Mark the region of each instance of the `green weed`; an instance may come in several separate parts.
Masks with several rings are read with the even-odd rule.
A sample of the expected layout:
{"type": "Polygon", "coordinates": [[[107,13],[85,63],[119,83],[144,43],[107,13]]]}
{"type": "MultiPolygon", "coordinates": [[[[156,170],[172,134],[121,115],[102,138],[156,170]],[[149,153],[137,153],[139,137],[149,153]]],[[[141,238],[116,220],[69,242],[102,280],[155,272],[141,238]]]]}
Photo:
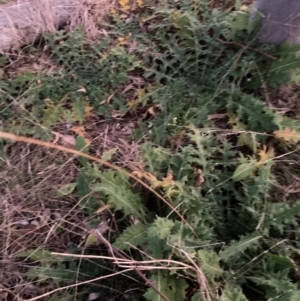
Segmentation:
{"type": "MultiPolygon", "coordinates": [[[[295,155],[298,151],[297,138],[288,138],[288,134],[297,135],[299,129],[297,120],[281,115],[261,98],[260,87],[272,87],[295,81],[300,60],[295,57],[295,49],[286,45],[280,47],[262,46],[255,39],[254,25],[245,21],[248,16],[244,11],[228,13],[209,9],[206,1],[166,1],[155,8],[150,5],[132,15],[130,21],[113,12],[109,23],[102,25],[109,35],[95,44],[86,43],[81,28],[71,34],[63,31],[47,36],[46,41],[52,60],[62,69],[48,75],[25,74],[2,80],[0,98],[3,108],[1,112],[2,130],[47,139],[50,132],[63,120],[73,125],[86,122],[85,109],[88,103],[92,105],[96,114],[108,122],[116,111],[123,117],[148,113],[152,116],[141,124],[132,135],[137,139],[142,137],[135,162],[143,162],[132,173],[150,184],[152,192],[136,185],[130,177],[79,157],[77,162],[78,174],[58,192],[60,198],[72,193],[80,200],[80,209],[89,221],[90,232],[84,246],[67,249],[68,260],[61,255],[60,261],[51,255],[50,250],[29,250],[18,255],[39,263],[27,270],[26,277],[41,284],[50,278],[58,288],[74,284],[67,293],[52,296],[52,300],[61,298],[83,300],[95,292],[99,300],[107,300],[125,291],[131,300],[214,300],[255,301],[260,300],[291,301],[300,299],[299,274],[299,226],[300,204],[296,193],[283,193],[280,184],[299,177],[295,155]],[[114,222],[99,216],[99,212],[109,212],[114,222]],[[154,195],[155,190],[165,199],[165,203],[154,195]],[[149,283],[141,284],[144,280],[137,271],[141,271],[149,283]],[[283,159],[293,161],[294,166],[286,164],[283,159]],[[12,107],[12,98],[17,105],[12,107]]],[[[75,148],[81,149],[84,143],[79,141],[75,148]]]]}

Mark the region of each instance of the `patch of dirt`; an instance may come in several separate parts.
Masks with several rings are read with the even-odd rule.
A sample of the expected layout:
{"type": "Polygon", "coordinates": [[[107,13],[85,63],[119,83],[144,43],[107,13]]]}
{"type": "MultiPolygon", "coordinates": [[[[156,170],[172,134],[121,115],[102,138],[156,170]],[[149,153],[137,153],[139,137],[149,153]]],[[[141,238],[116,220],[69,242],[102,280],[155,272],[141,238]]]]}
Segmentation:
{"type": "Polygon", "coordinates": [[[0,234],[1,238],[0,251],[0,266],[0,282],[4,291],[2,300],[13,300],[7,297],[15,294],[23,298],[27,296],[35,296],[41,294],[41,289],[30,283],[23,276],[26,269],[26,263],[16,259],[16,254],[33,249],[42,249],[46,246],[50,249],[65,252],[70,244],[79,243],[88,230],[86,223],[86,218],[78,209],[78,199],[71,194],[62,198],[58,197],[57,192],[63,185],[72,182],[78,171],[76,158],[59,152],[21,143],[9,143],[5,146],[8,154],[5,162],[1,162],[0,185],[1,189],[0,194],[0,234]],[[56,232],[59,227],[64,230],[56,232]]]}
{"type": "Polygon", "coordinates": [[[114,156],[113,163],[121,167],[127,167],[131,166],[131,169],[136,169],[141,163],[137,162],[139,151],[139,143],[132,140],[132,136],[134,132],[138,126],[138,120],[134,120],[132,116],[130,116],[126,118],[121,118],[112,122],[107,122],[107,121],[95,118],[94,120],[89,120],[85,125],[86,131],[90,136],[92,138],[92,142],[90,148],[92,153],[101,158],[104,153],[113,149],[116,149],[116,155],[114,156]]]}
{"type": "Polygon", "coordinates": [[[277,89],[273,89],[268,93],[269,95],[268,96],[270,100],[271,106],[277,110],[275,111],[277,111],[290,117],[300,116],[300,85],[295,84],[291,84],[279,88],[277,89]]]}
{"type": "Polygon", "coordinates": [[[23,49],[17,53],[8,55],[9,60],[6,65],[3,69],[3,74],[4,78],[12,78],[17,75],[24,74],[28,72],[35,74],[37,74],[40,72],[47,75],[55,71],[59,71],[59,66],[56,65],[50,58],[46,51],[34,51],[28,54],[25,53],[26,49],[23,49]]]}
{"type": "MultiPolygon", "coordinates": [[[[80,166],[76,157],[56,150],[46,149],[39,146],[8,142],[5,147],[7,158],[2,164],[0,175],[0,210],[0,234],[1,238],[0,249],[0,285],[0,300],[12,300],[14,295],[20,298],[31,298],[42,294],[55,288],[51,280],[39,287],[33,282],[29,282],[25,274],[29,266],[27,262],[15,256],[20,252],[46,249],[64,253],[71,245],[80,248],[90,230],[89,221],[93,217],[82,210],[80,197],[75,193],[62,197],[58,197],[57,191],[65,185],[76,181],[80,166]]],[[[144,163],[138,161],[139,148],[138,143],[132,141],[133,132],[138,126],[139,119],[131,116],[116,118],[110,122],[97,116],[92,116],[83,124],[86,133],[91,141],[89,153],[101,158],[105,152],[115,149],[115,153],[112,160],[114,164],[134,170],[141,169],[144,163]]],[[[70,135],[64,126],[57,125],[56,130],[62,135],[70,135]]],[[[112,217],[109,212],[104,212],[108,217],[112,217]]],[[[99,198],[99,207],[102,202],[99,198]]],[[[18,69],[22,68],[21,64],[18,69]]],[[[93,196],[97,199],[97,195],[93,196]]]]}

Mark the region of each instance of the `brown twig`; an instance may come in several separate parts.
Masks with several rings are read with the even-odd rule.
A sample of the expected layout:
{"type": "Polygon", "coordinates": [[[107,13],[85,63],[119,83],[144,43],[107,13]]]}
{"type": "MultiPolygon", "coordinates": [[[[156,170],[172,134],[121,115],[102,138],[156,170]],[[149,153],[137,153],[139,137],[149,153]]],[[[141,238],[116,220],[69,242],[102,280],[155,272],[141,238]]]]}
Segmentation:
{"type": "Polygon", "coordinates": [[[250,46],[241,44],[242,43],[235,42],[225,41],[221,39],[218,39],[219,42],[226,45],[231,45],[251,50],[265,56],[275,61],[276,61],[280,62],[280,59],[276,58],[277,57],[271,55],[267,53],[254,48],[250,46]]]}
{"type": "MultiPolygon", "coordinates": [[[[110,252],[113,257],[116,257],[116,254],[119,258],[126,259],[127,259],[123,254],[114,248],[106,238],[104,238],[100,231],[96,231],[96,233],[101,243],[103,243],[107,248],[110,252]]],[[[170,299],[157,289],[155,285],[152,283],[147,278],[141,271],[136,268],[134,269],[136,272],[143,280],[144,280],[146,284],[150,286],[158,295],[166,301],[171,301],[170,299]]]]}
{"type": "Polygon", "coordinates": [[[23,300],[19,297],[19,294],[16,294],[12,291],[1,284],[0,285],[0,293],[5,292],[9,293],[10,294],[15,298],[13,299],[19,301],[23,300]]]}
{"type": "Polygon", "coordinates": [[[68,153],[75,154],[73,155],[84,157],[92,161],[94,161],[112,169],[116,170],[133,179],[144,187],[150,191],[157,197],[161,200],[179,216],[182,222],[186,224],[187,226],[199,241],[200,239],[193,228],[186,220],[183,216],[177,209],[172,206],[172,204],[158,193],[151,187],[146,183],[136,176],[117,166],[106,161],[91,155],[89,155],[74,149],[68,148],[64,146],[58,145],[48,142],[41,141],[37,139],[17,135],[0,131],[0,138],[8,139],[13,141],[24,142],[24,143],[37,145],[51,149],[56,149],[63,152],[68,153]]]}

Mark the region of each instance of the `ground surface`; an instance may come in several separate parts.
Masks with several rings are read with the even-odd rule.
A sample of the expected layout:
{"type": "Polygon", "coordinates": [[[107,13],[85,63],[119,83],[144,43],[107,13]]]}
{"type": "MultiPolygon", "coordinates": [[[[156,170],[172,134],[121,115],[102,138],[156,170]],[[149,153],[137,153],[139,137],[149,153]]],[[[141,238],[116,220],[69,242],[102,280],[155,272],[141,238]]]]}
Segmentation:
{"type": "MultiPolygon", "coordinates": [[[[0,178],[0,204],[1,208],[0,221],[0,233],[1,237],[0,246],[1,259],[0,264],[0,300],[16,300],[29,299],[40,295],[56,287],[53,281],[44,281],[42,285],[28,279],[23,275],[28,269],[28,263],[15,256],[17,253],[46,248],[56,252],[63,252],[71,246],[80,246],[91,229],[89,221],[93,217],[82,213],[77,195],[70,193],[59,199],[58,192],[65,185],[73,182],[79,171],[79,165],[76,156],[41,147],[18,142],[10,142],[5,145],[7,156],[1,165],[0,178]],[[59,223],[62,231],[56,231],[59,223]]],[[[109,122],[91,110],[82,124],[76,124],[71,127],[67,122],[61,122],[56,124],[50,141],[66,146],[74,146],[76,136],[82,136],[89,141],[90,154],[100,157],[106,152],[114,149],[113,162],[118,166],[134,170],[143,165],[139,160],[139,143],[145,137],[134,138],[133,134],[139,127],[142,122],[151,121],[152,113],[150,106],[133,113],[124,115],[112,112],[112,117],[109,122]]],[[[7,79],[28,71],[35,73],[41,72],[47,74],[58,68],[45,51],[40,52],[38,57],[21,51],[16,55],[12,55],[10,63],[5,65],[2,71],[7,79]]],[[[261,97],[270,102],[269,105],[277,110],[290,116],[300,115],[299,85],[293,84],[280,88],[266,91],[261,89],[261,97]]],[[[229,1],[212,1],[215,7],[231,8],[233,4],[229,1]]],[[[107,209],[108,218],[114,218],[107,209]]],[[[244,1],[246,5],[252,1],[244,1]]]]}

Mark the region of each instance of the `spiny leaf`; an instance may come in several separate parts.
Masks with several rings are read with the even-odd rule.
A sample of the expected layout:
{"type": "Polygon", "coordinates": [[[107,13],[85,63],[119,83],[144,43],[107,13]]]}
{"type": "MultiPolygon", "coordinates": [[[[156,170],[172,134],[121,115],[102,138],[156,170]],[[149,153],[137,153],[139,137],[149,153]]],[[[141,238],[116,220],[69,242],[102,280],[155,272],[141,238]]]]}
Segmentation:
{"type": "Polygon", "coordinates": [[[86,101],[81,97],[79,97],[76,95],[74,95],[74,98],[72,102],[72,110],[73,114],[72,115],[74,119],[74,121],[79,121],[80,124],[82,124],[84,120],[86,115],[89,115],[92,108],[91,107],[87,107],[86,101]]]}
{"type": "Polygon", "coordinates": [[[219,264],[219,260],[220,260],[218,256],[214,251],[208,250],[198,250],[198,255],[201,261],[201,267],[208,278],[213,279],[219,277],[223,272],[219,264]]]}
{"type": "MultiPolygon", "coordinates": [[[[175,301],[181,301],[186,300],[186,294],[185,290],[187,289],[188,285],[184,279],[174,275],[170,275],[166,272],[162,271],[158,271],[157,274],[153,274],[150,279],[154,284],[157,289],[165,296],[170,300],[175,301]]],[[[150,287],[144,295],[147,300],[154,301],[164,301],[164,299],[151,288],[150,287]]]]}
{"type": "Polygon", "coordinates": [[[110,170],[103,173],[99,173],[99,177],[101,178],[101,183],[97,183],[93,185],[93,191],[100,191],[106,195],[108,199],[108,203],[113,205],[116,210],[122,210],[125,215],[132,215],[138,218],[143,219],[144,215],[144,207],[141,200],[140,196],[132,191],[131,186],[116,172],[110,170]]]}
{"type": "Polygon", "coordinates": [[[46,266],[37,267],[33,267],[29,269],[26,273],[26,277],[31,280],[41,284],[50,279],[57,285],[64,283],[72,283],[73,280],[74,282],[74,272],[70,271],[66,269],[65,265],[60,264],[56,267],[46,266]]]}
{"type": "Polygon", "coordinates": [[[269,253],[265,255],[266,261],[267,262],[271,265],[275,267],[276,267],[277,270],[281,270],[281,271],[286,269],[289,270],[295,268],[296,265],[295,264],[291,258],[281,256],[274,254],[269,253]]]}
{"type": "Polygon", "coordinates": [[[154,175],[148,172],[137,171],[133,171],[132,174],[140,178],[144,178],[150,182],[152,187],[155,188],[165,188],[171,186],[176,186],[176,184],[174,180],[173,182],[173,177],[171,173],[166,176],[168,177],[162,177],[162,180],[158,180],[154,175]]]}
{"type": "Polygon", "coordinates": [[[128,250],[131,248],[131,244],[132,245],[136,247],[141,245],[147,240],[147,236],[146,233],[147,229],[145,225],[140,223],[139,224],[131,226],[125,229],[122,234],[118,237],[114,244],[115,247],[121,250],[128,250]]]}
{"type": "Polygon", "coordinates": [[[239,131],[243,130],[247,130],[247,126],[241,122],[239,118],[236,115],[228,113],[229,114],[227,114],[229,118],[228,122],[234,130],[239,130],[239,131]]]}
{"type": "Polygon", "coordinates": [[[252,134],[248,132],[243,132],[239,134],[238,137],[237,145],[239,146],[243,146],[245,145],[254,152],[255,152],[256,149],[258,145],[258,143],[254,138],[252,134]]]}
{"type": "Polygon", "coordinates": [[[250,280],[259,285],[262,285],[269,289],[271,294],[275,296],[279,294],[283,294],[291,290],[295,290],[296,288],[295,284],[291,282],[288,276],[289,271],[286,270],[277,272],[276,273],[271,270],[270,269],[271,273],[267,273],[262,275],[256,275],[252,277],[250,275],[249,280],[250,280]]]}
{"type": "Polygon", "coordinates": [[[39,262],[48,262],[53,260],[53,256],[52,256],[50,251],[49,250],[41,249],[36,249],[38,250],[32,249],[27,250],[27,251],[16,254],[16,257],[27,257],[34,261],[39,262]]]}
{"type": "Polygon", "coordinates": [[[292,129],[288,127],[284,128],[285,129],[275,131],[274,134],[276,138],[279,138],[289,142],[299,142],[300,140],[300,132],[296,130],[292,129]]]}
{"type": "Polygon", "coordinates": [[[243,293],[241,289],[233,288],[226,287],[224,291],[223,290],[222,299],[220,300],[225,301],[248,301],[248,300],[243,293]]]}
{"type": "Polygon", "coordinates": [[[75,188],[76,188],[78,183],[74,182],[76,183],[69,183],[63,186],[59,189],[57,193],[59,197],[62,197],[68,195],[73,192],[75,188]]]}
{"type": "Polygon", "coordinates": [[[152,257],[158,259],[162,259],[167,250],[168,254],[172,248],[166,243],[166,239],[160,239],[156,236],[150,236],[147,232],[147,241],[146,250],[149,255],[150,253],[152,257]]]}
{"type": "Polygon", "coordinates": [[[286,223],[293,222],[295,218],[295,216],[296,216],[300,214],[300,204],[298,204],[290,208],[285,208],[273,216],[273,219],[276,223],[281,222],[288,222],[286,223]]]}
{"type": "MultiPolygon", "coordinates": [[[[83,137],[79,136],[76,138],[75,149],[83,153],[88,153],[88,146],[86,141],[83,137]]],[[[86,166],[88,162],[88,159],[84,157],[80,156],[79,155],[78,159],[82,166],[86,166]]]]}
{"type": "Polygon", "coordinates": [[[141,147],[142,157],[144,161],[144,163],[150,173],[153,174],[162,167],[166,165],[170,157],[170,151],[162,147],[157,147],[151,144],[151,143],[145,142],[141,147]]]}
{"type": "Polygon", "coordinates": [[[99,240],[97,236],[95,235],[97,234],[91,233],[87,236],[85,243],[85,246],[88,247],[95,245],[97,245],[99,242],[99,240]]]}
{"type": "Polygon", "coordinates": [[[161,239],[165,239],[170,235],[171,231],[175,224],[172,220],[165,218],[158,217],[148,229],[148,235],[152,237],[156,237],[155,236],[161,239]]]}
{"type": "Polygon", "coordinates": [[[228,114],[236,116],[240,121],[246,125],[249,130],[260,132],[270,131],[279,129],[276,123],[276,113],[269,109],[263,101],[259,99],[255,98],[251,95],[239,93],[237,88],[236,91],[228,100],[227,104],[228,114]]]}
{"type": "Polygon", "coordinates": [[[256,168],[257,161],[256,160],[252,160],[252,161],[246,163],[242,163],[242,164],[238,166],[234,173],[232,177],[233,181],[240,181],[250,176],[256,168]]]}
{"type": "Polygon", "coordinates": [[[130,1],[128,0],[118,0],[119,3],[122,9],[127,12],[130,11],[131,5],[130,6],[130,1]]]}
{"type": "Polygon", "coordinates": [[[63,116],[64,110],[61,103],[57,105],[49,105],[45,110],[44,108],[44,112],[42,120],[42,125],[46,128],[50,128],[60,121],[61,117],[63,116]]]}
{"type": "Polygon", "coordinates": [[[260,150],[259,153],[260,158],[258,162],[259,164],[263,164],[268,162],[268,161],[274,157],[274,149],[272,148],[267,149],[267,148],[264,144],[263,149],[260,150]]]}
{"type": "Polygon", "coordinates": [[[107,161],[111,160],[112,156],[117,152],[117,148],[113,148],[104,152],[101,158],[102,160],[107,161]]]}
{"type": "Polygon", "coordinates": [[[235,241],[230,244],[229,246],[225,247],[223,251],[219,254],[221,259],[225,261],[229,260],[232,257],[244,252],[246,249],[257,244],[262,237],[263,236],[249,237],[245,236],[247,237],[242,237],[239,241],[235,241]]]}

